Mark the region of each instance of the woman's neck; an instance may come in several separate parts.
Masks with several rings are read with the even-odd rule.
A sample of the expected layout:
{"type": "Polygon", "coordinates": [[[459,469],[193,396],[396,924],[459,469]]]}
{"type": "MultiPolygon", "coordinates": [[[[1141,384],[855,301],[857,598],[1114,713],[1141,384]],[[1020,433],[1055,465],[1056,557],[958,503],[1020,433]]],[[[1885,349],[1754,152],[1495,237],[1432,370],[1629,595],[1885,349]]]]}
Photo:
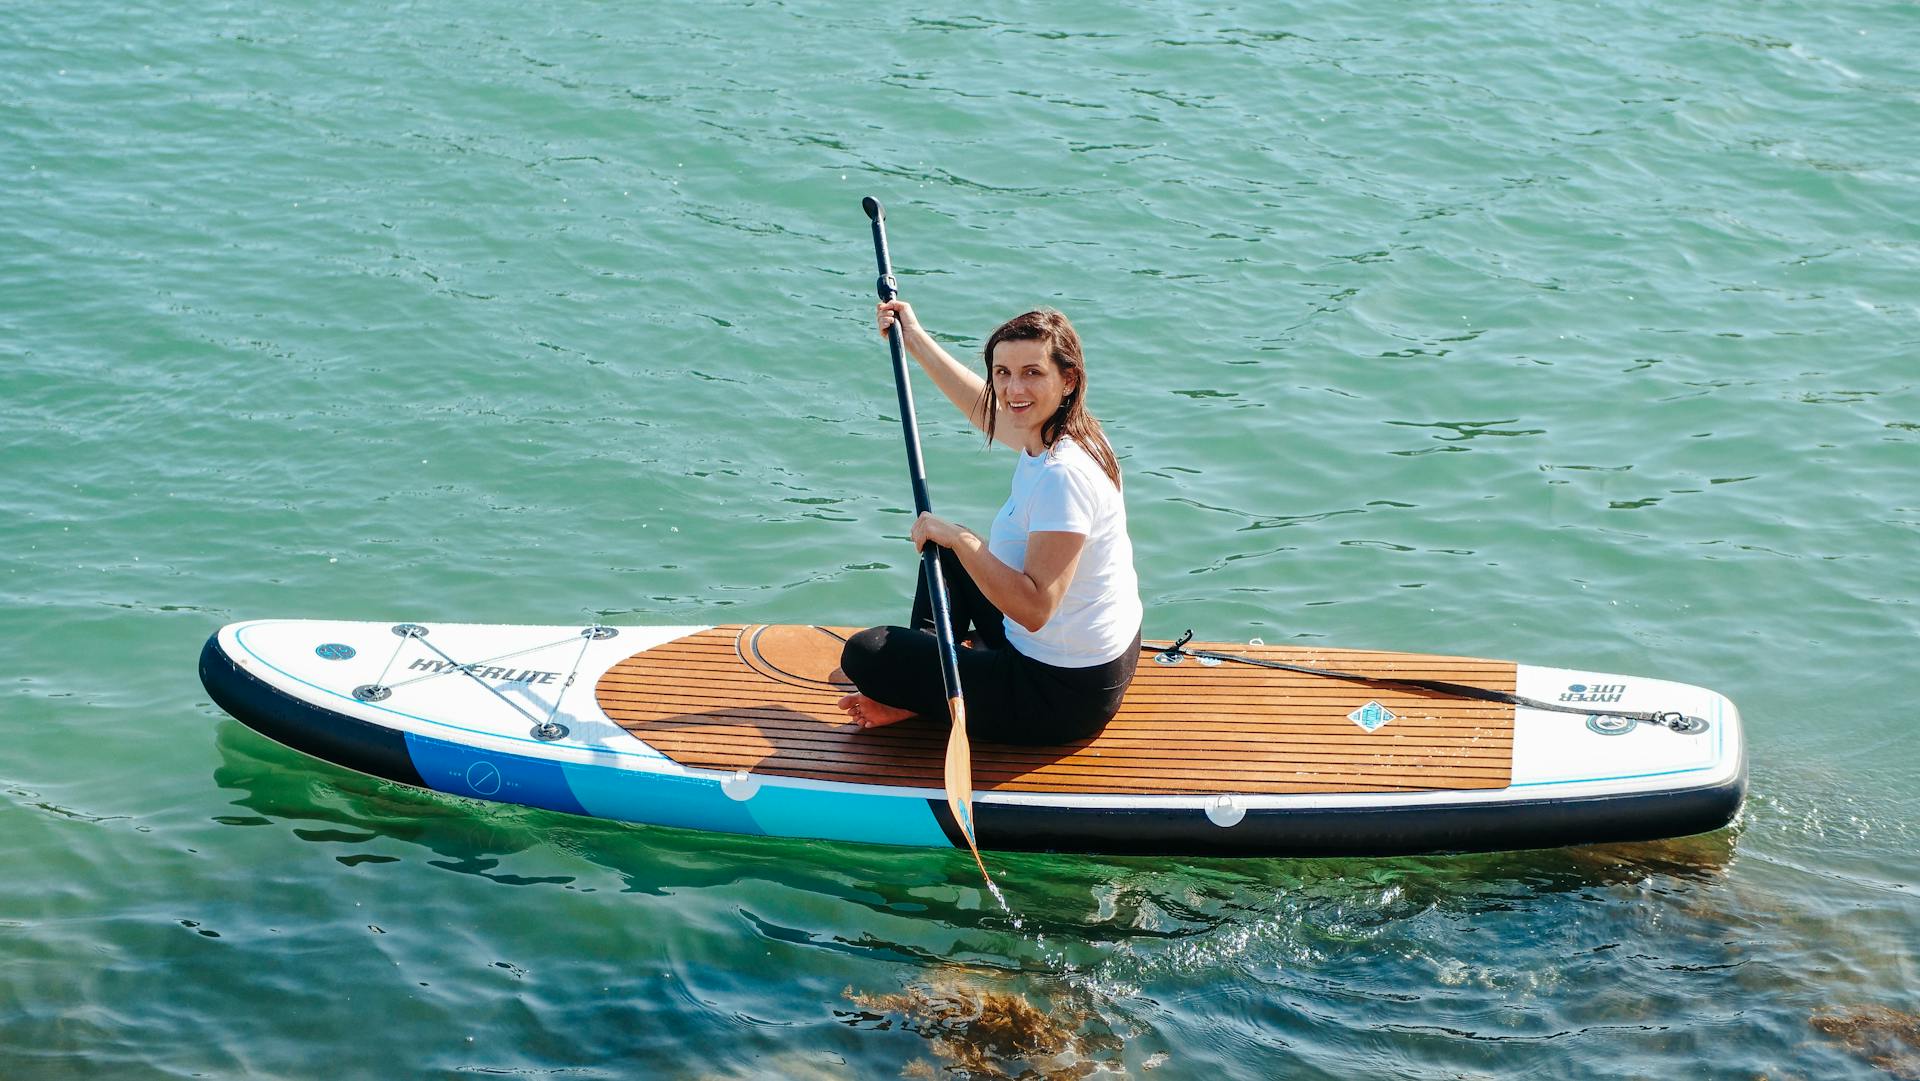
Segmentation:
{"type": "Polygon", "coordinates": [[[1043,432],[1037,431],[1029,435],[1022,448],[1029,456],[1040,457],[1044,455],[1054,446],[1071,437],[1064,432],[1059,433],[1051,444],[1045,441],[1043,432]]]}

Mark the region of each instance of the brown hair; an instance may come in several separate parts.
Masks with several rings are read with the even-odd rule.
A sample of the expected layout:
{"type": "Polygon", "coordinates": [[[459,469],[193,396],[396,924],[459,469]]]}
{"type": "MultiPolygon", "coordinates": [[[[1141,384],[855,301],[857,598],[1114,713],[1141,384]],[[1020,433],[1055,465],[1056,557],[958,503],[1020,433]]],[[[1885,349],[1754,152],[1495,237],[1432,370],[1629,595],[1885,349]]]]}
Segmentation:
{"type": "Polygon", "coordinates": [[[1041,430],[1042,442],[1050,449],[1063,434],[1072,438],[1094,459],[1118,489],[1121,485],[1120,469],[1116,457],[1096,417],[1086,408],[1087,380],[1081,342],[1067,317],[1056,310],[1044,308],[1030,311],[1006,321],[988,337],[983,352],[988,374],[981,401],[985,431],[990,443],[994,437],[997,397],[992,377],[994,349],[1004,341],[1040,341],[1062,376],[1073,384],[1055,414],[1046,421],[1041,430]]]}

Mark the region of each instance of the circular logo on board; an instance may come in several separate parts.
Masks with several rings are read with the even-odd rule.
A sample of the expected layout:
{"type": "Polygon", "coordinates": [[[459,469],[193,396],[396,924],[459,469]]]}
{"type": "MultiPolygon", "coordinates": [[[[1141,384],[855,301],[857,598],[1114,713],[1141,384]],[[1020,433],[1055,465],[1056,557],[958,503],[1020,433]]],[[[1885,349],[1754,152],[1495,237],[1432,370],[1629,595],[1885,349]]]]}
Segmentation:
{"type": "Polygon", "coordinates": [[[347,660],[355,656],[357,651],[351,646],[340,643],[325,643],[316,647],[315,652],[319,657],[329,660],[347,660]]]}
{"type": "Polygon", "coordinates": [[[502,778],[497,768],[490,762],[481,761],[471,765],[466,772],[465,779],[470,788],[476,793],[489,796],[498,792],[502,784],[502,778]]]}

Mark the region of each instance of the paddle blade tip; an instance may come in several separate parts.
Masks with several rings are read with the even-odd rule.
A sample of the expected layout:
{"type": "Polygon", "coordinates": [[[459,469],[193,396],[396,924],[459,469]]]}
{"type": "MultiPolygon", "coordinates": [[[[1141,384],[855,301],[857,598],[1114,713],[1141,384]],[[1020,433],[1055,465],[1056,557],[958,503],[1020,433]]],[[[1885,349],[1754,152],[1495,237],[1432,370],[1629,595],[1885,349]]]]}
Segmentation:
{"type": "Polygon", "coordinates": [[[870,220],[878,222],[884,219],[884,208],[878,200],[871,196],[863,197],[862,204],[863,208],[870,220]]]}

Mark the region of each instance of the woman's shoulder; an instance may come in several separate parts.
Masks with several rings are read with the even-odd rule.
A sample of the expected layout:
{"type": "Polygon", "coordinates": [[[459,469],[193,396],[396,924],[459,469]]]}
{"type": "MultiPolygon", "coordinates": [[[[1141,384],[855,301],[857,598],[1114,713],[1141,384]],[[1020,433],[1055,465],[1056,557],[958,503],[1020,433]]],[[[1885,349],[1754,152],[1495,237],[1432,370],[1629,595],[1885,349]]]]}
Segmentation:
{"type": "Polygon", "coordinates": [[[1085,464],[1097,464],[1090,453],[1075,439],[1071,435],[1061,434],[1042,456],[1050,462],[1062,466],[1077,468],[1085,464]]]}
{"type": "Polygon", "coordinates": [[[1057,473],[1076,487],[1086,487],[1097,491],[1114,489],[1114,485],[1096,458],[1070,436],[1061,436],[1042,457],[1048,471],[1057,473]]]}

